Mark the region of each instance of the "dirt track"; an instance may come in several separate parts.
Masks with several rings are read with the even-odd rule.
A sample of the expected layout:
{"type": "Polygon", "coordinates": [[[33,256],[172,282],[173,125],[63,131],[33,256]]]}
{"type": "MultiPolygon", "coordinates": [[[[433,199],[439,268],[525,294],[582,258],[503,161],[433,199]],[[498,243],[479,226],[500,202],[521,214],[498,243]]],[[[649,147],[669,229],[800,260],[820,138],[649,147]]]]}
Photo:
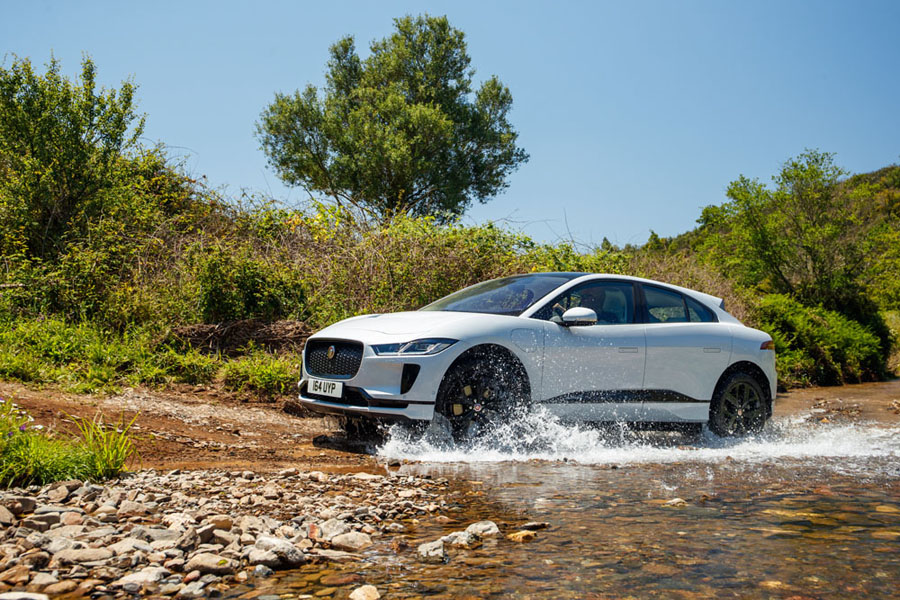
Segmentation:
{"type": "MultiPolygon", "coordinates": [[[[334,442],[329,422],[324,419],[294,416],[283,411],[284,401],[275,403],[249,403],[215,390],[185,386],[162,391],[141,388],[110,396],[94,396],[71,394],[54,389],[31,389],[16,383],[0,383],[0,397],[12,400],[29,411],[36,421],[51,429],[71,431],[72,425],[67,415],[93,417],[100,410],[108,421],[136,416],[136,432],[143,467],[165,469],[252,469],[256,471],[275,471],[289,467],[342,472],[363,470],[384,471],[362,448],[334,442]]],[[[887,423],[900,421],[900,379],[889,382],[832,388],[811,388],[780,395],[776,402],[775,416],[811,413],[810,419],[875,421],[887,423]]]]}

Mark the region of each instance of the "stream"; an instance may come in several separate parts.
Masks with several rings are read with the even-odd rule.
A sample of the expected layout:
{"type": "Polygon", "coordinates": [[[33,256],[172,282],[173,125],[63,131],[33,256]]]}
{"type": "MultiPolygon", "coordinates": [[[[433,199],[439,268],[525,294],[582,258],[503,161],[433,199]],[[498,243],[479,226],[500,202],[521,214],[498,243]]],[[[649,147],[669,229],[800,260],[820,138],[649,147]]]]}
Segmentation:
{"type": "MultiPolygon", "coordinates": [[[[562,425],[540,413],[497,432],[492,438],[473,446],[445,447],[395,430],[377,452],[382,460],[403,459],[399,472],[451,479],[457,491],[449,522],[409,523],[402,538],[408,546],[386,538],[370,550],[365,563],[329,566],[324,574],[352,574],[377,587],[385,598],[780,598],[796,600],[815,598],[897,598],[900,567],[900,429],[895,422],[845,422],[811,421],[808,414],[776,416],[759,436],[724,441],[705,430],[699,437],[687,438],[679,434],[562,425]],[[435,565],[416,562],[415,547],[486,518],[498,523],[502,535],[469,550],[451,550],[448,563],[435,565]],[[504,537],[530,521],[549,523],[532,541],[517,543],[504,537]]],[[[311,565],[282,577],[277,588],[282,597],[347,596],[354,586],[330,589],[322,584],[322,567],[311,565]]],[[[896,381],[888,386],[886,394],[900,391],[896,381]]]]}

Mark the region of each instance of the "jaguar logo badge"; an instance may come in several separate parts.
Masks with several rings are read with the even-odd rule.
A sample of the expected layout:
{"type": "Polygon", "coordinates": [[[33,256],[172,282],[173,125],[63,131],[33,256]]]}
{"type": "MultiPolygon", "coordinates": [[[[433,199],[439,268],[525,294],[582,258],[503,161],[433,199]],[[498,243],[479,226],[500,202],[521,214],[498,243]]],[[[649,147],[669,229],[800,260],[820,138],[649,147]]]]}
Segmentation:
{"type": "Polygon", "coordinates": [[[327,350],[326,355],[329,360],[333,359],[336,353],[336,350],[334,345],[330,345],[327,350]]]}

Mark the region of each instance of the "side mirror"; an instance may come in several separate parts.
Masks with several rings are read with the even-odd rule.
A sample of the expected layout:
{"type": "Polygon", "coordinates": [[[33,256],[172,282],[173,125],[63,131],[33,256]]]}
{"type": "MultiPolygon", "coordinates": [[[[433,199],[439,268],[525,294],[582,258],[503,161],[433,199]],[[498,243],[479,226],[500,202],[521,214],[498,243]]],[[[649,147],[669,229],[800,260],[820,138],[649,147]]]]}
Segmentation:
{"type": "Polygon", "coordinates": [[[594,310],[583,307],[574,307],[567,310],[562,316],[562,325],[568,327],[575,326],[595,325],[598,319],[597,315],[594,310]]]}

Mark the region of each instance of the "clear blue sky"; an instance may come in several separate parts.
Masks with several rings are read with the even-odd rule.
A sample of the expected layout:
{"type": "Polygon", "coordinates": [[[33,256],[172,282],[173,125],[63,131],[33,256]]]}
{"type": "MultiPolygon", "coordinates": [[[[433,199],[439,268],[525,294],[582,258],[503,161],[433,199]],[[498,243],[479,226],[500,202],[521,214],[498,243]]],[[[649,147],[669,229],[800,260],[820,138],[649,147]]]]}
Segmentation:
{"type": "Polygon", "coordinates": [[[328,45],[347,34],[355,35],[359,49],[391,32],[393,17],[424,12],[447,15],[453,25],[465,31],[477,81],[496,73],[515,96],[512,120],[532,160],[511,177],[509,190],[489,203],[472,208],[465,221],[503,220],[545,242],[571,236],[581,243],[644,243],[651,229],[666,237],[692,228],[703,205],[722,203],[727,184],[741,174],[768,180],[784,160],[810,147],[837,153],[837,163],[856,173],[900,162],[900,1],[799,1],[529,2],[523,1],[373,2],[190,2],[64,2],[0,0],[0,55],[28,57],[41,66],[53,51],[67,73],[76,74],[83,51],[94,57],[102,84],[113,87],[130,76],[139,86],[140,109],[148,114],[147,142],[163,141],[174,154],[186,156],[189,171],[237,195],[241,189],[260,190],[286,201],[303,201],[305,192],[284,187],[267,166],[253,133],[256,119],[273,94],[323,82],[328,45]]]}

